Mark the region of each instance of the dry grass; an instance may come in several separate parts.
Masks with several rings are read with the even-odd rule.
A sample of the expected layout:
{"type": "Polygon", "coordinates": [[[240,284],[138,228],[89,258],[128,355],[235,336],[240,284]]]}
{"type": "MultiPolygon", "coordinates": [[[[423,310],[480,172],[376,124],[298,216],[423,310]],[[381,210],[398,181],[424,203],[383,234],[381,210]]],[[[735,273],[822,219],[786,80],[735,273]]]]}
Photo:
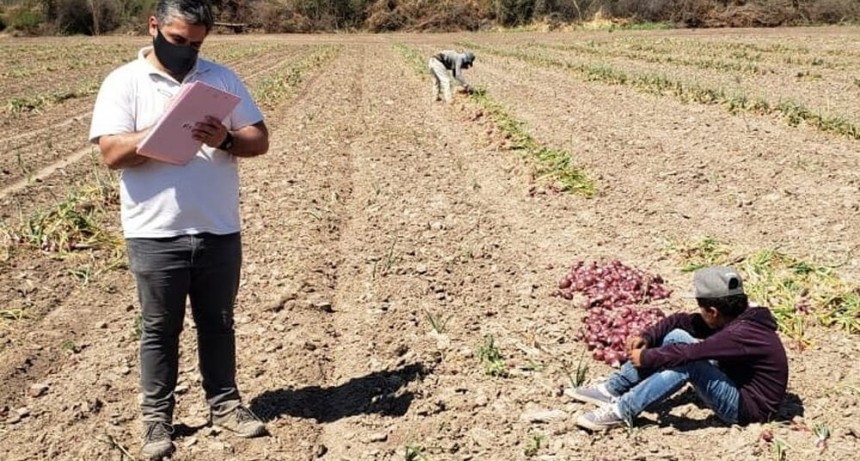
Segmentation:
{"type": "Polygon", "coordinates": [[[823,325],[840,329],[850,334],[860,334],[860,291],[840,277],[835,267],[807,262],[773,249],[765,249],[742,255],[735,255],[729,245],[712,238],[705,238],[698,241],[677,243],[669,247],[669,252],[675,256],[685,272],[693,271],[702,267],[716,265],[730,265],[740,270],[745,280],[745,290],[751,300],[770,308],[778,322],[780,330],[788,336],[804,344],[808,343],[806,332],[808,322],[815,321],[823,325]]]}

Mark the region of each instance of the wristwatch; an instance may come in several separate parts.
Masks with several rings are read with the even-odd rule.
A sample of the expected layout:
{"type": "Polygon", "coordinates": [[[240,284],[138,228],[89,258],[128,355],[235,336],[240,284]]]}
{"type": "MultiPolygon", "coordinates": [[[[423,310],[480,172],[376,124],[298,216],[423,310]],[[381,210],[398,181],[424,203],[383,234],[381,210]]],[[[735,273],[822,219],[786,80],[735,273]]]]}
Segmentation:
{"type": "Polygon", "coordinates": [[[233,134],[228,131],[227,130],[227,134],[224,140],[218,147],[218,149],[224,151],[228,151],[233,147],[235,139],[234,140],[233,134]]]}

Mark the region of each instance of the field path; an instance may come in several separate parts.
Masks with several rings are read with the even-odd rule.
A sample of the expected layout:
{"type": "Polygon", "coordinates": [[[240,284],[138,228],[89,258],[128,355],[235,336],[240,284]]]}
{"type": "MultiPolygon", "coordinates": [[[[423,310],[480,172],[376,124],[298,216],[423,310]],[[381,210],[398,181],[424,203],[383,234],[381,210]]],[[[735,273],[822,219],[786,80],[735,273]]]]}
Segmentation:
{"type": "Polygon", "coordinates": [[[600,227],[610,244],[620,250],[636,242],[631,250],[646,255],[661,251],[669,240],[688,235],[709,235],[747,247],[761,246],[763,242],[808,259],[814,255],[836,263],[857,251],[860,229],[845,222],[848,215],[856,219],[860,159],[856,154],[858,142],[802,127],[790,127],[775,119],[751,115],[731,116],[719,107],[679,103],[671,98],[640,94],[636,90],[582,81],[563,71],[542,69],[514,59],[485,56],[486,66],[476,68],[474,77],[486,83],[488,90],[543,142],[571,151],[575,160],[598,177],[602,205],[594,225],[600,227]]]}

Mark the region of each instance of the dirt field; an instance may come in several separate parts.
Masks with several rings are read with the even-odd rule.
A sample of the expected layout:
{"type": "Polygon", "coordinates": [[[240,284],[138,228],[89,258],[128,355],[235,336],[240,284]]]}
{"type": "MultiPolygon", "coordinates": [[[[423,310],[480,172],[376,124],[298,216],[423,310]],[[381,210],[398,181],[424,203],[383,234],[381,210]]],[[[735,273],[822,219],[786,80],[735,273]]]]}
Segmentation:
{"type": "MultiPolygon", "coordinates": [[[[271,437],[241,441],[206,426],[208,412],[197,373],[194,327],[189,317],[182,340],[175,460],[700,460],[854,460],[860,447],[860,345],[857,334],[830,325],[816,312],[801,318],[804,340],[785,334],[791,369],[789,396],[774,423],[725,427],[687,391],[641,416],[634,428],[595,435],[575,428],[575,415],[589,409],[562,395],[587,347],[573,338],[587,311],[553,294],[573,262],[615,259],[663,277],[675,292],[665,311],[695,309],[677,294],[688,291],[692,277],[672,247],[709,238],[724,243],[731,258],[771,248],[805,261],[832,267],[848,287],[860,283],[860,114],[860,29],[824,28],[547,34],[211,37],[203,54],[234,68],[261,99],[272,136],[269,154],[241,162],[244,267],[236,314],[239,384],[245,400],[269,425],[271,437]],[[451,106],[432,102],[430,76],[408,57],[454,47],[474,46],[479,60],[466,75],[541,145],[564,152],[595,182],[594,196],[564,192],[525,158],[478,100],[459,93],[451,106]],[[480,357],[490,337],[505,361],[502,377],[487,374],[480,357]],[[823,428],[829,431],[824,449],[815,443],[823,428]]],[[[139,449],[137,333],[138,305],[132,278],[124,267],[117,204],[106,199],[98,226],[113,237],[112,244],[36,249],[21,236],[29,218],[112,180],[85,139],[98,81],[117,64],[133,59],[146,38],[125,38],[0,40],[0,244],[0,460],[120,460],[139,449]]],[[[590,360],[586,378],[595,382],[613,369],[590,360]]],[[[859,322],[857,306],[846,315],[859,322]]]]}

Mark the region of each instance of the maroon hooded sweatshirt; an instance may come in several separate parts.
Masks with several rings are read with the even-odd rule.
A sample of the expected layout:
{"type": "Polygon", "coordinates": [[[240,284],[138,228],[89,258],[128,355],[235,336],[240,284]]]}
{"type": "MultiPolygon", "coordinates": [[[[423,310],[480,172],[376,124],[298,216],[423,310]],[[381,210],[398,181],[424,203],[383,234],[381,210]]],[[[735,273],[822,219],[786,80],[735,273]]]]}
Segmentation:
{"type": "Polygon", "coordinates": [[[740,394],[738,422],[742,424],[767,421],[776,414],[785,395],[788,378],[788,364],[785,350],[776,332],[777,324],[769,309],[758,307],[751,307],[719,330],[710,329],[700,314],[676,313],[662,320],[647,330],[642,336],[649,345],[641,354],[641,367],[654,370],[674,367],[701,360],[716,360],[721,370],[736,384],[740,394]],[[674,329],[683,329],[702,341],[694,344],[673,344],[661,347],[664,337],[674,329]]]}

